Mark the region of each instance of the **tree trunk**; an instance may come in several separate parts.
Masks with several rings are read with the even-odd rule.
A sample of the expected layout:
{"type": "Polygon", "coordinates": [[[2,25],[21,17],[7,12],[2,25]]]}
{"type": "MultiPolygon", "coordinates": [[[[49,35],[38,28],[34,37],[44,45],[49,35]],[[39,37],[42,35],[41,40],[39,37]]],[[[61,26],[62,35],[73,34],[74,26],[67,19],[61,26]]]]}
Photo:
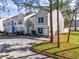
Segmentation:
{"type": "Polygon", "coordinates": [[[77,31],[77,27],[76,24],[77,26],[76,22],[77,16],[77,12],[75,12],[75,31],[77,31]]]}
{"type": "Polygon", "coordinates": [[[58,47],[60,47],[60,38],[59,33],[60,35],[59,30],[60,32],[59,27],[59,0],[57,0],[57,35],[58,47]]]}
{"type": "Polygon", "coordinates": [[[52,0],[50,0],[50,42],[53,42],[53,25],[52,27],[53,23],[52,14],[52,0]]]}
{"type": "Polygon", "coordinates": [[[67,44],[69,42],[70,36],[70,31],[72,24],[74,18],[73,18],[75,15],[75,11],[73,11],[73,15],[70,23],[68,35],[67,44]]]}

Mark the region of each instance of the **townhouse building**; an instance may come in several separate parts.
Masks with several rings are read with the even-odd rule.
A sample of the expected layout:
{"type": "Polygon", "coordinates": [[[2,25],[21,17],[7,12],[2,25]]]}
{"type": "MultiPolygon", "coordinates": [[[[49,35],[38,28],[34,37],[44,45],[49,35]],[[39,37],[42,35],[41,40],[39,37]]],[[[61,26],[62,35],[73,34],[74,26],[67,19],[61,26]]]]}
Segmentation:
{"type": "Polygon", "coordinates": [[[12,19],[11,21],[8,17],[7,19],[3,21],[4,31],[5,32],[13,33],[12,32],[12,19]]]}
{"type": "MultiPolygon", "coordinates": [[[[47,12],[43,10],[39,10],[37,13],[28,13],[28,14],[26,13],[26,14],[20,14],[20,15],[13,17],[10,19],[11,21],[9,21],[9,22],[11,22],[11,25],[9,25],[9,26],[7,25],[8,26],[7,29],[8,27],[11,27],[10,31],[11,30],[11,32],[19,33],[19,34],[27,34],[27,33],[30,33],[31,35],[32,31],[35,31],[38,35],[50,35],[50,16],[49,17],[50,13],[47,12]]],[[[57,10],[52,11],[53,14],[52,14],[52,22],[53,24],[52,25],[53,25],[53,32],[55,32],[53,34],[55,34],[57,32],[57,10]]],[[[60,33],[64,32],[64,19],[60,11],[59,11],[59,26],[60,26],[60,33]]],[[[5,24],[8,23],[8,21],[7,22],[5,22],[5,24]]],[[[6,27],[6,26],[4,28],[6,27]]],[[[6,20],[5,21],[6,21],[6,20]]],[[[7,30],[6,30],[7,31],[7,30]]]]}

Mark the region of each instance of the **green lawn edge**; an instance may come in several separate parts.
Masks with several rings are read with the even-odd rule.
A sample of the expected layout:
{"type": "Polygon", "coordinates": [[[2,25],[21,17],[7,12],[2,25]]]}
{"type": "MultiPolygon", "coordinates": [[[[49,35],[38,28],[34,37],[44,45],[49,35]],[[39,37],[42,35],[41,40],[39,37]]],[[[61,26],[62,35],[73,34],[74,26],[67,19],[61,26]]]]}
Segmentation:
{"type": "MultiPolygon", "coordinates": [[[[50,57],[57,59],[62,59],[60,58],[65,59],[71,59],[73,58],[64,57],[66,56],[61,56],[59,55],[46,52],[41,52],[41,51],[36,49],[37,46],[41,46],[41,45],[49,43],[50,42],[41,42],[43,43],[39,43],[32,46],[31,50],[39,54],[42,54],[47,56],[50,57]]],[[[77,47],[79,48],[79,44],[77,47]]],[[[73,43],[68,43],[71,44],[73,43]]],[[[75,44],[74,43],[74,45],[75,45],[75,44]]],[[[77,45],[77,44],[76,43],[76,45],[77,45]]]]}
{"type": "Polygon", "coordinates": [[[45,52],[40,52],[40,51],[35,49],[34,47],[42,44],[49,43],[47,42],[41,42],[43,43],[38,43],[33,45],[31,48],[32,51],[37,53],[40,54],[45,55],[49,57],[56,58],[54,59],[59,59],[58,56],[54,56],[54,54],[52,57],[52,54],[48,54],[45,52]]]}

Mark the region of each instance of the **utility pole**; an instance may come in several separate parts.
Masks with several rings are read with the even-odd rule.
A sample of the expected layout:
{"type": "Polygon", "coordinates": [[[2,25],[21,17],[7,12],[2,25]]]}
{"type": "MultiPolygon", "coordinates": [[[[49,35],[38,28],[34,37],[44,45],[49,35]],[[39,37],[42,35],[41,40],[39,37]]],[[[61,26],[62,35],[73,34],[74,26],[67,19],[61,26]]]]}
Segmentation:
{"type": "Polygon", "coordinates": [[[50,42],[53,42],[53,19],[52,16],[53,18],[52,13],[52,0],[48,0],[50,1],[50,42]]]}
{"type": "Polygon", "coordinates": [[[60,32],[59,25],[59,0],[57,0],[57,35],[58,47],[60,47],[60,35],[59,30],[60,32]]]}

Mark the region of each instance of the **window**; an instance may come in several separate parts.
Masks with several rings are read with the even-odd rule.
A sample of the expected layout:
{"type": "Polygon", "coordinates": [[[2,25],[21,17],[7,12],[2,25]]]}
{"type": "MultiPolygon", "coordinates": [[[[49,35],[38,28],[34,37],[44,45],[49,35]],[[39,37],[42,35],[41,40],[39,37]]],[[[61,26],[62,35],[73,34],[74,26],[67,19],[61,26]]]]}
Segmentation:
{"type": "Polygon", "coordinates": [[[16,23],[15,24],[16,26],[16,23]]]}
{"type": "Polygon", "coordinates": [[[43,28],[38,28],[38,33],[41,34],[43,33],[43,28]]]}
{"type": "Polygon", "coordinates": [[[38,19],[38,23],[43,23],[44,22],[43,17],[39,17],[38,19]]]}
{"type": "Polygon", "coordinates": [[[22,20],[18,20],[18,24],[22,24],[22,20]]]}
{"type": "Polygon", "coordinates": [[[6,26],[5,22],[4,24],[3,22],[3,26],[6,26]]]}
{"type": "Polygon", "coordinates": [[[10,25],[10,23],[7,24],[10,25]]]}
{"type": "Polygon", "coordinates": [[[11,28],[14,30],[15,30],[15,27],[11,28]]]}

